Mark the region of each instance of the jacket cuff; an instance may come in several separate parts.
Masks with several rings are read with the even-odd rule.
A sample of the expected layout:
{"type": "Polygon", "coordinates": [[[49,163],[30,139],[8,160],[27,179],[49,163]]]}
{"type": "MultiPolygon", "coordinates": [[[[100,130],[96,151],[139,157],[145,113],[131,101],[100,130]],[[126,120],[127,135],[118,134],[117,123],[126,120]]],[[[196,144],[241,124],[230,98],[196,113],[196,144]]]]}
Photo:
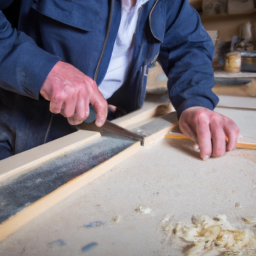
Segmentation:
{"type": "Polygon", "coordinates": [[[204,107],[211,110],[215,110],[214,109],[218,102],[218,100],[215,102],[214,103],[210,100],[206,98],[198,96],[192,99],[188,99],[183,102],[179,107],[180,108],[176,109],[178,118],[179,119],[183,111],[191,107],[204,107]]]}
{"type": "Polygon", "coordinates": [[[46,78],[51,70],[60,59],[59,57],[51,54],[47,52],[35,45],[30,45],[35,49],[30,49],[30,54],[22,54],[22,58],[19,58],[17,67],[19,69],[17,73],[18,77],[18,82],[21,86],[26,95],[34,99],[39,99],[40,93],[41,88],[46,78]]]}

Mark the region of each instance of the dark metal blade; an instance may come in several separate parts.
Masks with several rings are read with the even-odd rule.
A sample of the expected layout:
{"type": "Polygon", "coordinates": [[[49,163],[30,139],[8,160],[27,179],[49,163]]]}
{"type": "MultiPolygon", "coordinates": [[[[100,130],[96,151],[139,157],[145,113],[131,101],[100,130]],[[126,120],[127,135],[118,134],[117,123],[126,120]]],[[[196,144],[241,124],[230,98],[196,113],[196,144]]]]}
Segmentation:
{"type": "Polygon", "coordinates": [[[144,146],[144,136],[138,134],[125,129],[107,120],[106,120],[105,124],[101,127],[104,129],[108,131],[109,131],[125,136],[136,140],[141,141],[141,145],[144,146]]]}

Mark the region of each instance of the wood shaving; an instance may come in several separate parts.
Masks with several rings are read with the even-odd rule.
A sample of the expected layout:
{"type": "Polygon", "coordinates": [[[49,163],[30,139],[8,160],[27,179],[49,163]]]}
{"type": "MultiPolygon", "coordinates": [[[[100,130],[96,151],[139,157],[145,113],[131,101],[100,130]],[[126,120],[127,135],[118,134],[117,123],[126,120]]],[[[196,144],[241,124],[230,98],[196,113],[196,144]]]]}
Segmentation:
{"type": "Polygon", "coordinates": [[[242,218],[243,221],[247,224],[256,224],[256,218],[250,219],[246,218],[242,218]]]}
{"type": "Polygon", "coordinates": [[[241,204],[240,203],[236,203],[235,206],[237,208],[242,208],[241,204]]]}
{"type": "MultiPolygon", "coordinates": [[[[249,229],[238,229],[227,221],[227,217],[224,215],[220,215],[214,218],[212,218],[206,215],[199,216],[192,216],[192,224],[188,225],[180,222],[177,223],[173,231],[175,235],[189,242],[193,242],[193,246],[185,252],[185,255],[190,256],[200,256],[207,255],[213,251],[220,252],[224,255],[228,256],[235,255],[245,255],[256,256],[256,237],[253,231],[249,229]],[[250,254],[243,254],[247,252],[250,254]]],[[[168,231],[168,224],[166,228],[168,231]]]]}
{"type": "Polygon", "coordinates": [[[114,217],[113,217],[112,221],[113,219],[113,224],[117,224],[120,223],[121,219],[121,217],[122,216],[118,215],[114,217]]]}
{"type": "Polygon", "coordinates": [[[152,213],[152,209],[148,207],[143,207],[139,205],[138,205],[136,209],[134,210],[143,214],[151,214],[152,213]]]}

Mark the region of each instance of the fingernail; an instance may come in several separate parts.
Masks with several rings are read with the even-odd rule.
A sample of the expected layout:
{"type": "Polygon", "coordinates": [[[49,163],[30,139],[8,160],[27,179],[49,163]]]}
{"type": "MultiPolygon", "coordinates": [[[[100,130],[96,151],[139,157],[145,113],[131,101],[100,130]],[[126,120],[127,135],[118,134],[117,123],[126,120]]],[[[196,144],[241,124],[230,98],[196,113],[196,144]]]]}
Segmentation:
{"type": "Polygon", "coordinates": [[[96,125],[99,127],[100,127],[105,123],[101,120],[99,120],[96,125]]]}
{"type": "Polygon", "coordinates": [[[228,152],[233,151],[236,149],[234,148],[228,148],[227,150],[228,152]]]}
{"type": "Polygon", "coordinates": [[[203,158],[204,161],[209,159],[209,156],[207,155],[206,154],[203,158]]]}
{"type": "Polygon", "coordinates": [[[200,150],[198,143],[197,145],[196,143],[193,147],[195,151],[199,152],[200,150]]]}

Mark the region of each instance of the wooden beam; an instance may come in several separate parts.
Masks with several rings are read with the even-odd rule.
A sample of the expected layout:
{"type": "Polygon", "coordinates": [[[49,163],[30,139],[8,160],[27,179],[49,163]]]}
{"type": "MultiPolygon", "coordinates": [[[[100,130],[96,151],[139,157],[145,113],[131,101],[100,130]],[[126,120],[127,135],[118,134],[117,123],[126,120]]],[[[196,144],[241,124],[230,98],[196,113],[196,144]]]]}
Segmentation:
{"type": "MultiPolygon", "coordinates": [[[[133,145],[106,161],[87,172],[71,180],[54,191],[28,206],[28,207],[17,213],[5,221],[0,225],[0,241],[4,240],[7,237],[16,231],[24,225],[52,207],[62,200],[89,183],[102,175],[115,166],[144,148],[139,141],[133,144],[133,145]]],[[[146,124],[138,128],[143,132],[147,133],[148,135],[145,140],[145,145],[147,146],[160,139],[163,138],[166,133],[176,126],[177,120],[177,116],[175,111],[156,120],[146,124]]],[[[37,151],[38,147],[30,151],[31,155],[33,150],[37,151]]],[[[29,167],[29,162],[25,164],[29,167]]],[[[63,138],[59,139],[63,141],[63,138]]],[[[77,148],[74,145],[73,148],[77,148]]],[[[30,166],[34,166],[32,164],[30,166]]],[[[60,144],[61,142],[57,143],[60,144]]]]}
{"type": "Polygon", "coordinates": [[[87,172],[68,182],[57,189],[51,193],[40,199],[26,208],[5,221],[0,225],[0,241],[4,240],[7,237],[16,231],[24,225],[38,216],[49,209],[53,206],[78,190],[92,181],[96,179],[118,164],[137,152],[142,148],[139,141],[135,143],[135,144],[111,158],[105,162],[99,165],[87,172]]]}
{"type": "Polygon", "coordinates": [[[97,132],[81,130],[53,141],[21,153],[0,161],[0,181],[6,180],[11,177],[18,174],[23,173],[28,170],[28,169],[54,158],[67,153],[74,149],[86,144],[101,137],[100,133],[97,132]]]}

